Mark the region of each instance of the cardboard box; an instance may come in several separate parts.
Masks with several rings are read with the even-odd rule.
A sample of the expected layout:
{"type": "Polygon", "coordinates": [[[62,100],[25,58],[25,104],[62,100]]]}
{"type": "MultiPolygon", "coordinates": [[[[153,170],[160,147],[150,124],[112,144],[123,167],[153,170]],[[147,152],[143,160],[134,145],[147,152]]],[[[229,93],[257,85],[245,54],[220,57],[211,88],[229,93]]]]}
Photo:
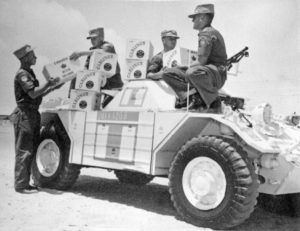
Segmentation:
{"type": "Polygon", "coordinates": [[[79,60],[73,61],[68,58],[70,57],[65,57],[67,58],[64,58],[44,66],[43,70],[42,72],[46,79],[47,80],[51,77],[55,78],[59,76],[60,80],[58,83],[59,84],[69,81],[76,77],[76,72],[81,69],[79,60]]]}
{"type": "Polygon", "coordinates": [[[149,40],[132,39],[128,39],[130,40],[127,40],[126,53],[126,59],[150,59],[153,55],[153,46],[149,40]]]}
{"type": "Polygon", "coordinates": [[[177,65],[185,66],[189,66],[188,67],[196,63],[197,63],[198,58],[197,56],[197,52],[185,48],[177,47],[172,50],[167,52],[163,54],[163,66],[169,67],[173,67],[177,65]]]}
{"type": "Polygon", "coordinates": [[[144,79],[146,78],[147,68],[148,61],[146,60],[127,59],[126,59],[126,78],[129,79],[144,79]]]}
{"type": "Polygon", "coordinates": [[[116,72],[117,65],[118,59],[117,61],[118,58],[116,54],[109,53],[104,51],[101,49],[95,49],[97,50],[93,50],[93,54],[91,55],[88,69],[91,70],[96,70],[101,71],[107,74],[109,77],[114,75],[116,72]]]}
{"type": "Polygon", "coordinates": [[[100,108],[101,98],[101,94],[93,91],[79,90],[73,90],[75,89],[71,90],[70,99],[69,109],[76,109],[89,111],[94,110],[99,110],[100,108]]]}
{"type": "Polygon", "coordinates": [[[92,90],[90,91],[100,92],[101,87],[103,87],[106,83],[107,75],[108,74],[100,71],[90,70],[80,70],[82,71],[78,71],[77,74],[76,80],[75,89],[82,90],[92,90]]]}
{"type": "Polygon", "coordinates": [[[198,53],[197,51],[189,50],[189,66],[193,65],[198,63],[198,53]]]}

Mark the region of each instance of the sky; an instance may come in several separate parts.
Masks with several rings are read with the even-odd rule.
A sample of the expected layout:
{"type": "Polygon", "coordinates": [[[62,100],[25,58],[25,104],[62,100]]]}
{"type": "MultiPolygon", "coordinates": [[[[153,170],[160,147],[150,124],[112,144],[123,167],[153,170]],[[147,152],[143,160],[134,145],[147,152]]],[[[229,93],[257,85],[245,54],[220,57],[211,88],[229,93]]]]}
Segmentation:
{"type": "MultiPolygon", "coordinates": [[[[127,39],[133,38],[150,40],[153,44],[155,53],[162,50],[160,32],[165,29],[176,29],[180,37],[178,41],[179,46],[195,50],[197,49],[197,31],[193,29],[191,19],[186,16],[192,13],[197,5],[204,3],[215,3],[215,17],[212,24],[224,36],[228,57],[248,45],[250,56],[240,62],[237,75],[229,75],[224,87],[225,91],[233,95],[246,98],[248,104],[253,106],[265,102],[272,104],[274,112],[282,114],[300,113],[300,0],[232,0],[190,1],[186,0],[178,1],[160,1],[96,0],[25,0],[0,0],[0,76],[1,80],[0,89],[0,114],[9,114],[16,106],[13,87],[14,77],[20,65],[18,60],[13,56],[13,51],[26,44],[32,45],[38,58],[37,63],[33,68],[40,82],[44,83],[45,79],[41,71],[44,65],[67,56],[73,52],[87,50],[90,46],[90,42],[86,38],[89,30],[98,27],[105,27],[105,40],[113,43],[118,54],[118,59],[122,70],[124,71],[126,43],[127,39]]],[[[47,98],[66,97],[68,90],[68,83],[63,88],[48,95],[47,98]]],[[[84,59],[80,59],[83,64],[84,59]]]]}

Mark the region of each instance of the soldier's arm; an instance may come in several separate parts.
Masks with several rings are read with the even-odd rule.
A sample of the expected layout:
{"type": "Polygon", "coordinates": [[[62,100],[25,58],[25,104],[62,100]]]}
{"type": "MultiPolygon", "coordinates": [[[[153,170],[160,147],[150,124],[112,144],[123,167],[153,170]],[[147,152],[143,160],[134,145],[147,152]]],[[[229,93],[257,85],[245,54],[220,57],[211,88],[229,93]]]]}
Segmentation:
{"type": "Polygon", "coordinates": [[[106,52],[116,54],[116,52],[113,44],[109,43],[105,43],[102,45],[102,49],[106,52]]]}
{"type": "Polygon", "coordinates": [[[158,80],[162,79],[162,76],[163,72],[161,69],[161,71],[154,73],[149,72],[146,77],[146,78],[154,80],[158,80]]]}
{"type": "Polygon", "coordinates": [[[59,78],[50,78],[48,82],[38,87],[33,88],[33,89],[28,91],[28,95],[33,99],[38,98],[36,97],[44,96],[48,94],[52,91],[61,87],[63,84],[56,86],[55,85],[59,80],[59,78]]]}
{"type": "Polygon", "coordinates": [[[59,78],[50,78],[48,82],[38,87],[36,87],[32,79],[32,77],[30,77],[28,73],[24,72],[20,72],[16,77],[16,79],[19,83],[24,91],[33,99],[38,98],[36,97],[42,96],[49,93],[52,89],[51,87],[55,85],[59,80],[59,78]]]}
{"type": "Polygon", "coordinates": [[[163,68],[163,64],[162,57],[161,53],[156,54],[158,55],[153,56],[148,65],[147,71],[147,75],[146,77],[150,79],[157,80],[162,78],[163,68]]]}
{"type": "Polygon", "coordinates": [[[199,37],[198,52],[198,61],[201,65],[205,65],[207,64],[208,58],[211,52],[212,46],[212,39],[210,35],[208,35],[204,34],[206,35],[202,35],[199,37]]]}
{"type": "Polygon", "coordinates": [[[87,51],[74,52],[72,53],[69,58],[72,60],[74,60],[74,61],[83,56],[91,56],[93,51],[91,50],[87,51]]]}
{"type": "MultiPolygon", "coordinates": [[[[71,54],[70,57],[71,60],[75,60],[74,61],[83,56],[91,56],[93,52],[93,50],[88,50],[90,51],[79,51],[81,52],[76,51],[71,54]]],[[[116,53],[113,44],[109,43],[105,43],[102,47],[102,49],[106,52],[115,54],[116,53]]]]}

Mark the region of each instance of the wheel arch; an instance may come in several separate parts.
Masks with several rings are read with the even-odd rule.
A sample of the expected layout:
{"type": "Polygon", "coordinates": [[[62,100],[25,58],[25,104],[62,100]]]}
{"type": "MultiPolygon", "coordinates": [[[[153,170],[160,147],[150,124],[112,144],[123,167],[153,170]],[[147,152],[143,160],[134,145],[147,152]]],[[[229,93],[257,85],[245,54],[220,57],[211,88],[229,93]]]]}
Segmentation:
{"type": "Polygon", "coordinates": [[[82,111],[60,110],[62,111],[54,111],[49,112],[47,111],[42,113],[41,118],[41,123],[42,129],[48,128],[45,126],[50,126],[50,129],[59,130],[66,135],[70,144],[69,163],[78,164],[82,164],[83,146],[85,127],[86,116],[86,112],[82,111]]]}
{"type": "Polygon", "coordinates": [[[207,115],[207,116],[192,117],[188,117],[179,124],[158,146],[154,151],[153,165],[152,167],[153,175],[167,175],[172,161],[174,157],[180,148],[189,140],[200,135],[205,136],[210,136],[223,137],[227,140],[229,139],[239,143],[248,154],[249,158],[254,159],[259,156],[259,151],[255,149],[250,145],[239,135],[237,131],[230,127],[228,124],[222,123],[218,117],[211,116],[207,115]]]}

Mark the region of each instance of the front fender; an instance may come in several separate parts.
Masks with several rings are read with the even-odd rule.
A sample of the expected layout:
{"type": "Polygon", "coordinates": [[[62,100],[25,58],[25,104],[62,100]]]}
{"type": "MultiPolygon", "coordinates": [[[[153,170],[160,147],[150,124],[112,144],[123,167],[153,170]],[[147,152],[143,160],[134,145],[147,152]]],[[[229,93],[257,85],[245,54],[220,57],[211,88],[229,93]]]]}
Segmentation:
{"type": "Polygon", "coordinates": [[[51,126],[55,124],[61,123],[67,134],[70,140],[70,148],[69,163],[78,164],[82,164],[82,159],[83,147],[85,127],[86,113],[85,111],[67,110],[59,110],[57,111],[43,112],[41,116],[41,126],[51,126]]]}

